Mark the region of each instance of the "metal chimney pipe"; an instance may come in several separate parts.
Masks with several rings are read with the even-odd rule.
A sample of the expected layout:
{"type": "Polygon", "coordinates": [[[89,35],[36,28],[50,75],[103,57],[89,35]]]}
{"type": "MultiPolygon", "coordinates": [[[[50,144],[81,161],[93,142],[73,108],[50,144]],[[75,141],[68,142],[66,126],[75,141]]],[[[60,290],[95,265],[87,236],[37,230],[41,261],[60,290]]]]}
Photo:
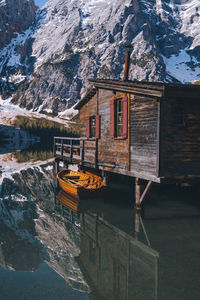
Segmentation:
{"type": "Polygon", "coordinates": [[[123,81],[128,81],[129,74],[130,62],[130,56],[132,47],[130,44],[125,46],[127,48],[125,60],[124,74],[123,81]]]}

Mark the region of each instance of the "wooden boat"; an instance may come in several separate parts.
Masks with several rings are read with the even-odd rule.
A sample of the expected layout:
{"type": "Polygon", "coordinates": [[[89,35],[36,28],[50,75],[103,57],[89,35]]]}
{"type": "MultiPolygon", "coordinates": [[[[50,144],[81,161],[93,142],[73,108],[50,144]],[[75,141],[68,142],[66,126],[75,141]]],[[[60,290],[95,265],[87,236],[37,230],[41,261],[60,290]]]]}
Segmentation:
{"type": "Polygon", "coordinates": [[[89,172],[84,173],[67,169],[64,169],[57,173],[57,178],[59,183],[61,187],[66,193],[71,195],[72,196],[77,198],[90,197],[90,196],[94,197],[98,197],[101,192],[105,190],[106,186],[102,181],[101,177],[89,172]]]}

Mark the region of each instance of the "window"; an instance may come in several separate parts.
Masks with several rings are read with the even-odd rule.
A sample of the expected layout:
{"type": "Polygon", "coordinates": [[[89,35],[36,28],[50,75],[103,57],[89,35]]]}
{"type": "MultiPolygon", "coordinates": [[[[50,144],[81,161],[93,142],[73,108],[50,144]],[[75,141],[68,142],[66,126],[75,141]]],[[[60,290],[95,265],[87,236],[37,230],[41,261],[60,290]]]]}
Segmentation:
{"type": "Polygon", "coordinates": [[[96,120],[95,116],[91,116],[93,117],[90,117],[90,137],[96,137],[96,120]]]}
{"type": "Polygon", "coordinates": [[[122,103],[122,99],[118,99],[116,102],[116,110],[115,108],[116,116],[116,137],[122,137],[123,135],[123,116],[122,103]]]}
{"type": "Polygon", "coordinates": [[[128,134],[128,99],[126,95],[125,97],[117,99],[112,99],[110,105],[110,132],[111,138],[127,138],[128,134]]]}
{"type": "Polygon", "coordinates": [[[98,115],[94,116],[91,116],[87,118],[87,138],[100,138],[100,116],[98,115]]]}

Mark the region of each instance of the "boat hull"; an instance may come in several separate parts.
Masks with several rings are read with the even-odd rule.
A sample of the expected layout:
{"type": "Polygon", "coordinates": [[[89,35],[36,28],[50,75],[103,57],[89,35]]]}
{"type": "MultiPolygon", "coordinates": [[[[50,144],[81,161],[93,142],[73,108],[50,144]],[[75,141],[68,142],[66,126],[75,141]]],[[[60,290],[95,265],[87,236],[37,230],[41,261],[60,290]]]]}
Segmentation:
{"type": "Polygon", "coordinates": [[[104,191],[105,191],[106,187],[106,186],[102,181],[100,177],[91,173],[88,172],[84,173],[73,171],[66,169],[64,169],[57,173],[57,177],[59,184],[63,191],[75,198],[77,199],[81,198],[85,198],[92,197],[92,198],[101,196],[104,191]]]}

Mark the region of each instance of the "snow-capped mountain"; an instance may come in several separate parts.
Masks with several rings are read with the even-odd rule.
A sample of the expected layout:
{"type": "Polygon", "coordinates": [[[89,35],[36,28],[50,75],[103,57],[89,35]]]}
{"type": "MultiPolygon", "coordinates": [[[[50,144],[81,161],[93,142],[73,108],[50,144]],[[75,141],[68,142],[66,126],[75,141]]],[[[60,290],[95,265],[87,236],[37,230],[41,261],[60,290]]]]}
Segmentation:
{"type": "MultiPolygon", "coordinates": [[[[198,28],[200,21],[200,0],[194,0],[76,0],[49,0],[42,10],[37,10],[34,25],[30,22],[31,26],[22,32],[15,34],[10,41],[3,41],[4,47],[0,47],[0,79],[1,93],[7,94],[8,89],[15,91],[13,102],[29,109],[43,111],[47,110],[56,113],[71,106],[78,100],[88,87],[88,78],[92,77],[109,78],[122,78],[126,44],[132,44],[130,74],[129,79],[134,80],[167,81],[189,82],[200,78],[200,34],[198,28]]],[[[0,1],[0,13],[4,10],[9,13],[8,7],[14,0],[0,1]]],[[[19,0],[15,2],[30,4],[34,15],[35,9],[31,1],[19,0]]],[[[2,39],[0,34],[0,42],[2,46],[2,39]]]]}

